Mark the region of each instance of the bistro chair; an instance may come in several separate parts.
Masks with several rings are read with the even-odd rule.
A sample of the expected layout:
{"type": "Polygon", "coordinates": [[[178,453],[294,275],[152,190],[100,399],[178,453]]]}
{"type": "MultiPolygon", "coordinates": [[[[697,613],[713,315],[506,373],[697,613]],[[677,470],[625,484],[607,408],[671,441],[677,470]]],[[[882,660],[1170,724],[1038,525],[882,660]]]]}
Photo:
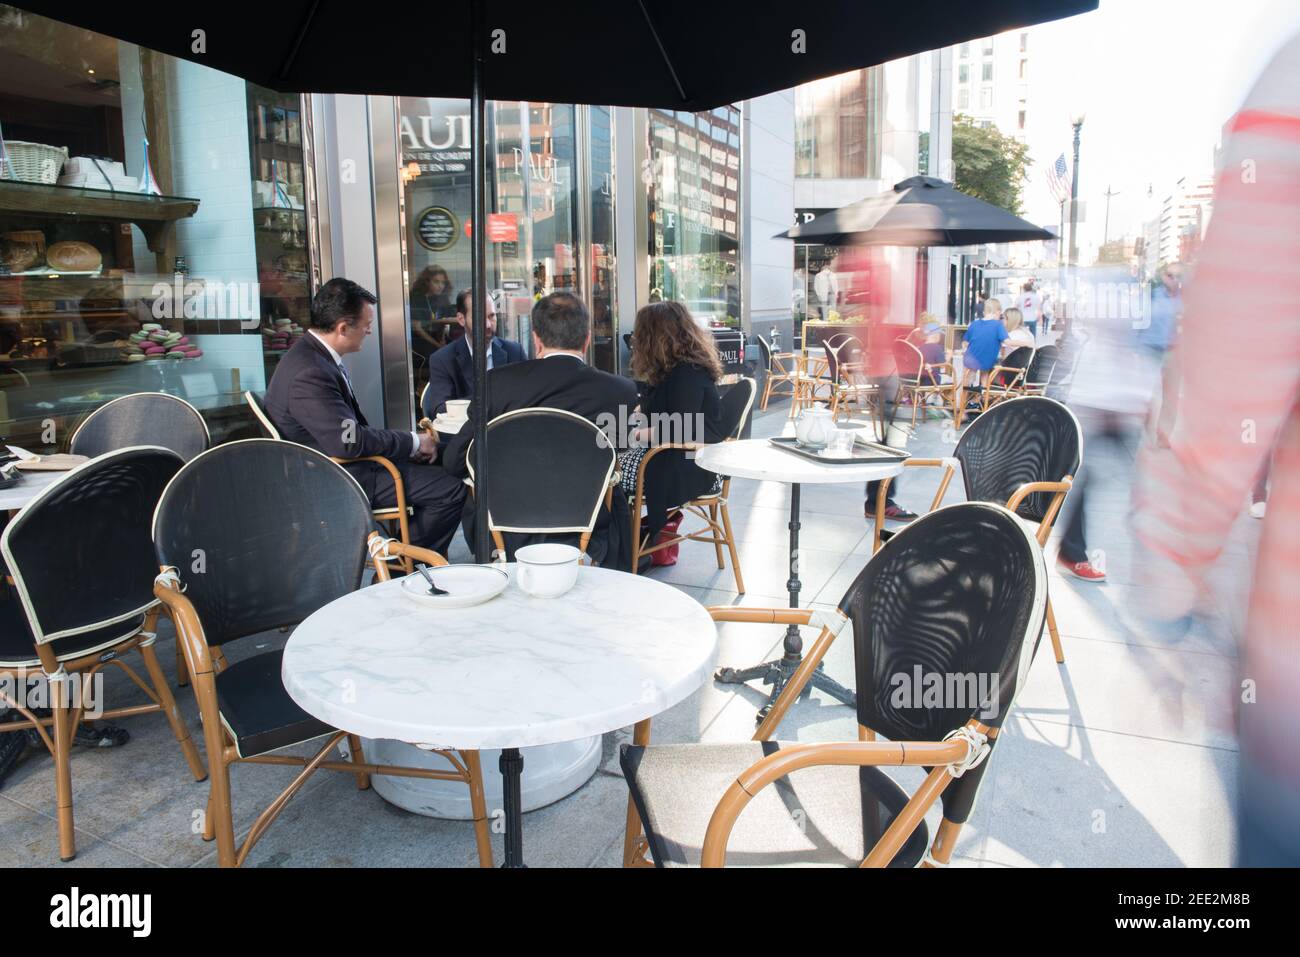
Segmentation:
{"type": "MultiPolygon", "coordinates": [[[[577,537],[576,547],[585,554],[602,507],[608,510],[612,507],[612,492],[617,483],[615,447],[604,431],[578,414],[554,408],[532,407],[505,412],[487,424],[488,512],[486,518],[496,551],[508,558],[515,549],[507,546],[505,534],[577,537]]],[[[471,441],[467,455],[470,477],[474,479],[474,449],[471,441]]]]}
{"type": "Polygon", "coordinates": [[[1055,377],[1060,359],[1059,349],[1054,345],[1047,345],[1036,349],[1019,388],[1020,394],[1045,396],[1055,377]]]}
{"type": "Polygon", "coordinates": [[[824,402],[829,406],[834,397],[834,379],[831,373],[831,346],[851,337],[844,333],[835,333],[820,341],[814,349],[819,348],[820,352],[807,349],[796,355],[796,370],[794,394],[789,417],[795,417],[805,408],[824,402]]]}
{"type": "MultiPolygon", "coordinates": [[[[1065,405],[1045,397],[1021,397],[999,403],[975,421],[960,438],[951,459],[907,459],[904,467],[935,467],[945,469],[930,509],[938,509],[958,464],[961,469],[967,500],[1004,504],[1030,526],[1038,542],[1044,547],[1082,461],[1083,435],[1077,419],[1065,405]]],[[[886,478],[878,496],[873,548],[877,551],[892,534],[884,529],[884,505],[890,480],[886,478]]],[[[1047,623],[1057,663],[1064,663],[1064,655],[1050,599],[1046,609],[1047,623]]]]}
{"type": "Polygon", "coordinates": [[[152,522],[157,574],[153,592],[168,608],[182,640],[202,721],[211,781],[203,839],[216,840],[219,866],[241,866],[257,841],[311,775],[320,768],[355,774],[359,789],[368,788],[370,774],[463,781],[469,788],[480,864],[492,865],[478,752],[437,750],[455,768],[451,771],[366,764],[359,737],[334,728],[309,715],[290,698],[281,681],[282,650],[266,651],[229,664],[224,651],[239,641],[298,624],[327,603],[360,588],[368,551],[379,580],[388,580],[387,560],[409,558],[431,565],[447,564],[437,553],[384,538],[371,531],[371,514],[364,492],[352,476],[322,453],[289,442],[253,439],[224,444],[200,456],[181,469],[162,495],[152,522]],[[256,819],[243,843],[236,846],[228,769],[236,763],[298,766],[303,770],[256,819]],[[310,757],[285,754],[285,750],[323,737],[323,745],[310,757]],[[329,753],[347,739],[349,760],[328,760],[329,753]]]}
{"type": "Polygon", "coordinates": [[[1014,349],[1004,357],[999,362],[990,372],[987,384],[981,391],[981,412],[985,412],[995,404],[1024,394],[1023,389],[1026,375],[1034,357],[1035,349],[1031,346],[1022,346],[1014,349]]]}
{"type": "MultiPolygon", "coordinates": [[[[333,458],[340,466],[351,462],[372,461],[388,471],[395,485],[395,507],[372,508],[373,519],[381,523],[390,523],[390,530],[396,532],[400,541],[405,545],[410,545],[409,522],[413,509],[406,504],[404,483],[399,471],[391,460],[381,455],[361,458],[333,458]]],[[[281,441],[282,436],[269,417],[262,399],[251,391],[245,391],[244,397],[259,425],[262,437],[281,441]]],[[[406,575],[414,571],[413,559],[405,558],[398,563],[406,575]]]]}
{"type": "Polygon", "coordinates": [[[834,611],[726,607],[709,609],[715,621],[809,625],[821,631],[750,742],[648,746],[648,728],[639,728],[641,740],[621,748],[620,761],[630,792],[624,866],[823,865],[882,867],[946,866],[962,826],[970,817],[991,750],[1025,679],[1042,632],[1047,596],[1047,571],[1042,551],[1028,529],[1009,510],[983,502],[941,508],[906,527],[867,562],[834,611]],[[853,642],[859,740],[821,743],[773,742],[773,734],[845,625],[853,642]],[[920,766],[927,774],[911,796],[881,767],[920,766]],[[942,818],[931,847],[924,814],[941,800],[942,818]]]}
{"type": "MultiPolygon", "coordinates": [[[[149,703],[103,711],[98,717],[108,720],[161,711],[167,719],[196,782],[207,774],[163,674],[154,646],[159,605],[149,586],[156,569],[149,533],[150,519],[163,489],[184,463],[176,452],[158,447],[133,447],[104,453],[45,488],[13,517],[0,538],[0,548],[16,591],[0,602],[0,701],[26,719],[0,724],[0,733],[22,733],[34,729],[53,756],[60,859],[70,861],[76,855],[70,754],[76,729],[85,718],[87,691],[110,664],[121,668],[149,699],[149,703]],[[26,688],[37,675],[48,683],[51,717],[41,717],[6,692],[10,687],[26,688]],[[148,675],[147,683],[123,658],[130,651],[139,651],[148,675]]],[[[133,785],[148,788],[147,778],[133,785]]]]}
{"type": "Polygon", "coordinates": [[[793,399],[797,386],[800,360],[794,352],[774,352],[770,342],[760,334],[756,334],[766,374],[764,387],[760,405],[760,410],[766,410],[771,396],[789,395],[793,399]],[[789,386],[789,392],[777,392],[783,386],[789,386]],[[787,369],[786,362],[792,364],[787,369]]]}
{"type": "Polygon", "coordinates": [[[895,339],[892,346],[899,383],[900,399],[909,398],[912,405],[912,424],[915,428],[918,410],[927,406],[927,401],[932,395],[940,398],[940,409],[950,410],[955,420],[956,416],[956,376],[951,362],[935,363],[926,363],[922,351],[906,338],[895,339]],[[944,383],[941,378],[946,375],[949,381],[944,383]]]}
{"type": "MultiPolygon", "coordinates": [[[[644,486],[649,466],[654,459],[666,452],[681,455],[707,447],[704,443],[662,444],[648,451],[642,459],[637,478],[635,497],[631,504],[633,556],[632,573],[636,575],[640,558],[687,540],[714,544],[718,569],[725,569],[723,545],[729,550],[737,592],[744,595],[745,589],[728,507],[730,476],[723,476],[720,492],[708,494],[668,509],[669,513],[680,510],[689,511],[705,522],[705,528],[646,545],[641,543],[643,515],[646,505],[644,486]]],[[[721,416],[727,437],[724,441],[734,441],[740,438],[750,417],[757,388],[754,378],[743,377],[721,398],[721,416]]]]}
{"type": "Polygon", "coordinates": [[[94,457],[109,451],[133,446],[150,445],[170,449],[187,461],[209,448],[211,441],[209,430],[201,414],[189,402],[172,395],[155,392],[145,392],[124,396],[105,403],[84,419],[71,437],[69,449],[70,454],[94,457]]]}
{"type": "Polygon", "coordinates": [[[829,377],[831,381],[831,414],[837,419],[841,410],[847,413],[850,405],[856,405],[859,410],[866,410],[875,422],[881,419],[880,392],[878,385],[870,380],[865,371],[866,352],[857,336],[845,335],[832,344],[828,339],[826,347],[829,377]]]}

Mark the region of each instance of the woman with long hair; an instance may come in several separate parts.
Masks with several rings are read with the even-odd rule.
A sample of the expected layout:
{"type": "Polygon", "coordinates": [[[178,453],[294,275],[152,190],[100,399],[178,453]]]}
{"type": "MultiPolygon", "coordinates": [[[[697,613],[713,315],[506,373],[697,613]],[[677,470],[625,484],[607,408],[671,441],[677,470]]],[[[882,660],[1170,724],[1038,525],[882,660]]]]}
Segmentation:
{"type": "MultiPolygon", "coordinates": [[[[692,316],[686,307],[676,301],[653,302],[638,310],[632,335],[630,370],[641,391],[640,410],[647,423],[633,434],[630,448],[620,456],[621,485],[631,501],[634,496],[642,459],[650,447],[684,442],[711,443],[725,439],[717,381],[722,377],[722,365],[712,337],[692,316]]],[[[700,468],[679,449],[659,453],[650,461],[643,488],[648,514],[642,531],[652,539],[665,524],[671,510],[720,486],[720,476],[700,468]]]]}
{"type": "Polygon", "coordinates": [[[435,324],[435,320],[446,317],[446,313],[452,306],[452,290],[449,275],[442,266],[435,264],[427,267],[418,275],[411,288],[410,297],[412,324],[412,349],[427,360],[429,355],[444,343],[445,331],[443,326],[435,324]]]}

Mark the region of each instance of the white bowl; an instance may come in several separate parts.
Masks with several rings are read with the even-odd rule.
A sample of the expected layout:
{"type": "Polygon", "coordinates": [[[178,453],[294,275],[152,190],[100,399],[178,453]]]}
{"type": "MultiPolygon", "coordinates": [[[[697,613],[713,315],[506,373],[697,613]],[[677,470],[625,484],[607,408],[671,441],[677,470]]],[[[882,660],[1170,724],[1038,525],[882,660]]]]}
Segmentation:
{"type": "Polygon", "coordinates": [[[515,552],[515,559],[517,564],[516,581],[521,590],[532,597],[541,598],[554,598],[565,594],[576,583],[581,552],[573,546],[555,543],[541,543],[522,547],[515,552]]]}

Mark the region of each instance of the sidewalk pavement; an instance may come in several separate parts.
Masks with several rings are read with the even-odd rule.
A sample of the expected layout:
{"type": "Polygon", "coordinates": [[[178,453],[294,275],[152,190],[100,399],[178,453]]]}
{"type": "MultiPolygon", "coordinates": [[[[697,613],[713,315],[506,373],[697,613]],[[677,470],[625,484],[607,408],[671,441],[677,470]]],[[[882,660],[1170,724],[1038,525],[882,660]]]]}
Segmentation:
{"type": "MultiPolygon", "coordinates": [[[[1233,862],[1237,752],[1232,709],[1238,686],[1235,651],[1242,629],[1258,524],[1243,515],[1220,567],[1216,614],[1180,638],[1128,633],[1117,616],[1150,598],[1133,577],[1134,548],[1126,518],[1132,460],[1108,447],[1089,460],[1097,480],[1089,489],[1089,537],[1109,576],[1103,585],[1060,577],[1049,541],[1050,591],[1066,654],[1066,664],[1056,665],[1046,635],[984,780],[976,807],[957,844],[952,866],[1226,866],[1233,862]]],[[[215,847],[199,838],[208,785],[193,783],[165,720],[158,714],[124,720],[133,737],[124,749],[73,752],[73,775],[79,866],[215,866],[215,847]]],[[[247,866],[474,866],[477,862],[471,825],[419,816],[391,806],[372,791],[358,792],[352,775],[323,772],[313,777],[253,850],[247,866]]],[[[718,570],[712,547],[683,542],[678,564],[650,572],[707,605],[785,606],[789,486],[734,478],[729,502],[748,593],[737,596],[730,567],[718,570]]],[[[578,792],[524,817],[524,853],[531,867],[620,866],[627,793],[617,762],[617,746],[631,738],[626,729],[605,735],[601,768],[578,792]]],[[[800,573],[805,604],[832,609],[869,557],[871,538],[860,485],[803,488],[800,573]]],[[[0,792],[0,866],[58,866],[53,767],[47,756],[31,751],[0,792]]],[[[654,742],[737,741],[752,736],[763,687],[710,684],[654,721],[654,742]]],[[[856,740],[856,722],[852,710],[817,691],[796,703],[780,728],[783,741],[856,740]]],[[[241,839],[256,816],[295,773],[290,767],[236,766],[232,771],[236,831],[241,839]]],[[[720,628],[718,663],[742,667],[779,655],[783,628],[728,623],[720,628]]],[[[921,469],[903,479],[897,500],[915,511],[925,511],[938,485],[939,470],[921,469]]],[[[912,446],[921,457],[949,455],[956,439],[947,420],[925,422],[912,446]]],[[[852,685],[852,642],[846,632],[825,659],[829,675],[852,685]]],[[[108,669],[105,692],[111,707],[145,700],[117,669],[108,669]]],[[[777,402],[755,418],[754,437],[780,434],[789,403],[777,402]]],[[[203,747],[192,693],[180,688],[176,699],[203,747]]],[[[169,678],[174,682],[170,623],[162,623],[159,645],[169,678]]],[[[281,644],[287,636],[274,632],[246,644],[245,655],[281,644]]],[[[922,779],[920,769],[888,769],[910,791],[922,779]]],[[[467,562],[469,553],[458,538],[448,559],[467,562]]],[[[964,499],[959,477],[950,486],[945,503],[964,499]]],[[[502,858],[501,835],[493,834],[496,861],[502,858]]],[[[937,809],[926,818],[933,834],[937,809]]]]}

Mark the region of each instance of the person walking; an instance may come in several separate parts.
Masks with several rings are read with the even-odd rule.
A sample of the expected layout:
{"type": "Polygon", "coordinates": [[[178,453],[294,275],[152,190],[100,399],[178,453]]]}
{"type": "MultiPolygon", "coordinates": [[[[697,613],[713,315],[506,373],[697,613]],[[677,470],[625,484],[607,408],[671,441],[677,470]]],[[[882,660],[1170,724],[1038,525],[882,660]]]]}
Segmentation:
{"type": "Polygon", "coordinates": [[[1036,288],[1032,279],[1024,283],[1019,303],[1020,310],[1024,318],[1025,325],[1036,342],[1039,326],[1039,321],[1042,315],[1042,299],[1036,288]]]}
{"type": "Polygon", "coordinates": [[[1143,607],[1148,616],[1168,621],[1190,614],[1214,583],[1213,568],[1271,451],[1272,459],[1269,498],[1253,574],[1241,668],[1242,692],[1235,700],[1240,732],[1238,863],[1243,866],[1295,866],[1300,863],[1300,753],[1294,733],[1300,723],[1300,593],[1295,584],[1300,567],[1294,532],[1300,521],[1300,257],[1300,34],[1295,34],[1276,53],[1239,110],[1227,123],[1214,196],[1214,213],[1200,251],[1196,279],[1188,288],[1181,327],[1170,358],[1182,383],[1176,410],[1141,454],[1133,529],[1146,554],[1139,567],[1154,587],[1143,607]],[[1250,335],[1224,334],[1225,317],[1249,316],[1250,335]]]}

